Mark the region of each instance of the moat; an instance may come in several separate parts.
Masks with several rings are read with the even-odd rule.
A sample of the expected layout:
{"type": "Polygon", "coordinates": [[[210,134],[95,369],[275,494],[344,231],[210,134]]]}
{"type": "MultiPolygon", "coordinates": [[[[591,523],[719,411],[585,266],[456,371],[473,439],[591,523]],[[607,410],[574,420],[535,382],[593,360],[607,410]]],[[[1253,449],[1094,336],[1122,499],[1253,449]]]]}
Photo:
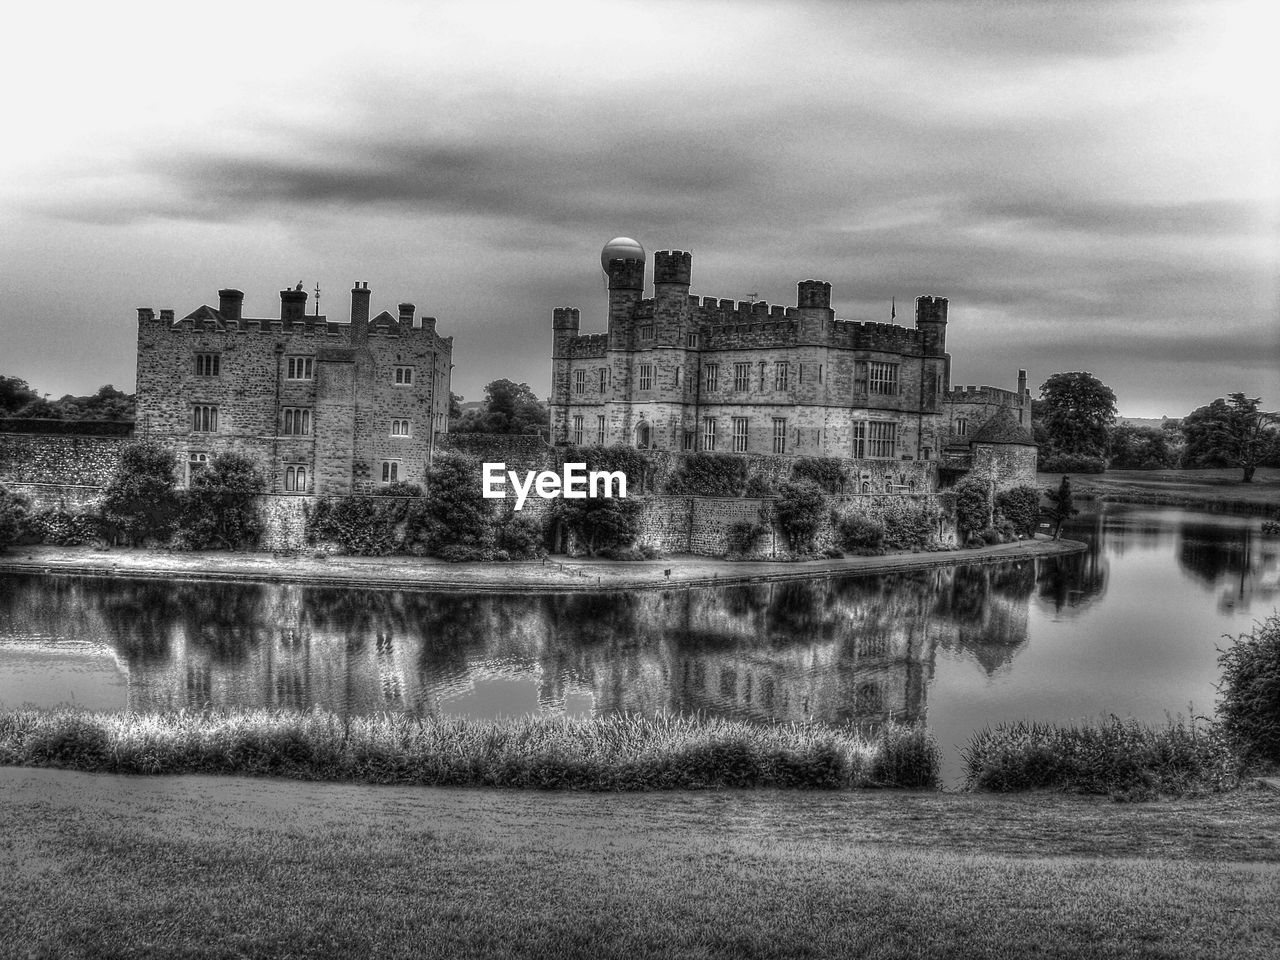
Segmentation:
{"type": "Polygon", "coordinates": [[[890,717],[927,720],[944,747],[946,777],[958,775],[957,746],[985,724],[1024,718],[1065,721],[1113,713],[1159,723],[1168,715],[1212,712],[1218,646],[1280,604],[1280,540],[1259,535],[1260,520],[1169,509],[1109,505],[1078,518],[1063,534],[1089,542],[1088,551],[1074,555],[811,581],[626,593],[470,596],[361,589],[0,575],[0,705],[75,705],[96,710],[174,710],[237,706],[363,713],[390,710],[482,717],[540,712],[578,716],[616,712],[701,712],[755,721],[881,722],[890,717]]]}

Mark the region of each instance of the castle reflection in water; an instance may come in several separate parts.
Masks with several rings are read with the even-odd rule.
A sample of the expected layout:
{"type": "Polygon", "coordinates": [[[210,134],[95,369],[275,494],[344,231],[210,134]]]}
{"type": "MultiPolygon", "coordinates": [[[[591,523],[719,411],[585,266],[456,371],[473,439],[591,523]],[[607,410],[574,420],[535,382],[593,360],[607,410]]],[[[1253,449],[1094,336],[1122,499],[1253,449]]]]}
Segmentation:
{"type": "Polygon", "coordinates": [[[480,709],[490,715],[538,712],[581,714],[695,712],[758,721],[874,722],[924,719],[928,686],[939,647],[969,655],[991,673],[1008,663],[1027,642],[1028,604],[1033,593],[1075,604],[1106,585],[1097,552],[1076,557],[939,568],[891,575],[726,587],[591,595],[455,595],[362,589],[7,576],[0,603],[0,637],[21,633],[55,645],[60,637],[106,650],[127,675],[128,709],[137,711],[218,708],[326,709],[343,715],[380,712],[447,713],[487,690],[480,709]]]}

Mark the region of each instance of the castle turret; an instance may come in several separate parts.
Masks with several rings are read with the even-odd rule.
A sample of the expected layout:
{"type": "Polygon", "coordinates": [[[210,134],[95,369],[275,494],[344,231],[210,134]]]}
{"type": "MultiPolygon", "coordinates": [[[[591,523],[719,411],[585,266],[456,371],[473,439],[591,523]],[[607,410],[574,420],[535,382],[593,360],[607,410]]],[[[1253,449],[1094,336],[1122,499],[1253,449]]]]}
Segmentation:
{"type": "Polygon", "coordinates": [[[242,318],[242,308],[244,296],[243,292],[235,289],[224,289],[218,291],[219,297],[219,312],[228,324],[239,324],[242,318]]]}
{"type": "Polygon", "coordinates": [[[568,357],[568,341],[579,335],[580,325],[580,309],[571,307],[558,307],[553,310],[553,359],[564,358],[568,357]]]}
{"type": "Polygon", "coordinates": [[[352,344],[361,344],[367,342],[370,298],[370,293],[367,282],[356,281],[351,292],[351,331],[350,336],[352,344]]]}
{"type": "Polygon", "coordinates": [[[916,328],[923,333],[924,347],[926,355],[940,356],[946,353],[946,332],[948,301],[945,297],[921,296],[916,299],[916,328]]]}
{"type": "Polygon", "coordinates": [[[834,313],[830,306],[831,296],[831,286],[830,282],[809,279],[798,282],[797,306],[803,319],[829,321],[834,319],[834,313]]]}
{"type": "Polygon", "coordinates": [[[688,296],[691,279],[691,253],[677,250],[655,251],[654,258],[654,275],[655,301],[660,304],[674,300],[683,302],[688,296]]]}
{"type": "Polygon", "coordinates": [[[306,306],[308,295],[299,284],[297,288],[284,290],[280,292],[281,303],[280,320],[286,324],[304,322],[306,306]]]}

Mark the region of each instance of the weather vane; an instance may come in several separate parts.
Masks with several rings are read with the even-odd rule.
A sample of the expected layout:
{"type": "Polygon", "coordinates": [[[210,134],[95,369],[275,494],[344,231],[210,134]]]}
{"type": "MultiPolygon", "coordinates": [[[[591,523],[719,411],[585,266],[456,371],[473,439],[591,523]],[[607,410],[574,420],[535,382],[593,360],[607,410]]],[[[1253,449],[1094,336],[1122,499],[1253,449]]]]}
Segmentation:
{"type": "Polygon", "coordinates": [[[318,317],[321,294],[321,289],[319,284],[317,281],[315,288],[315,298],[314,315],[318,317]]]}

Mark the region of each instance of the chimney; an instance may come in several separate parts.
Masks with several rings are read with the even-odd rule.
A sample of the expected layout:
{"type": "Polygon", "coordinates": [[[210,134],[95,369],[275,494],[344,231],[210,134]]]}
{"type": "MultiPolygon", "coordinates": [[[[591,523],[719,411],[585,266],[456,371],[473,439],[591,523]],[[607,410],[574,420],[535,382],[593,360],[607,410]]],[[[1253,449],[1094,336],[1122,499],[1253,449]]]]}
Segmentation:
{"type": "Polygon", "coordinates": [[[175,311],[170,307],[169,309],[161,309],[159,312],[159,320],[171,323],[175,320],[175,311]]]}
{"type": "Polygon", "coordinates": [[[227,323],[240,323],[242,316],[242,307],[244,296],[243,292],[233,289],[218,290],[219,298],[219,311],[227,323]]]}
{"type": "Polygon", "coordinates": [[[401,303],[399,306],[399,322],[401,326],[407,325],[412,328],[413,324],[415,311],[415,305],[411,303],[401,303]]]}
{"type": "Polygon", "coordinates": [[[155,314],[153,308],[147,307],[137,308],[139,322],[149,322],[155,320],[155,314]]]}
{"type": "Polygon", "coordinates": [[[357,281],[354,285],[351,294],[351,332],[350,337],[352,343],[367,343],[370,298],[371,294],[368,288],[368,283],[357,281]]]}
{"type": "Polygon", "coordinates": [[[300,283],[293,289],[280,291],[281,305],[280,320],[287,324],[304,322],[305,318],[306,303],[308,295],[300,283]]]}

